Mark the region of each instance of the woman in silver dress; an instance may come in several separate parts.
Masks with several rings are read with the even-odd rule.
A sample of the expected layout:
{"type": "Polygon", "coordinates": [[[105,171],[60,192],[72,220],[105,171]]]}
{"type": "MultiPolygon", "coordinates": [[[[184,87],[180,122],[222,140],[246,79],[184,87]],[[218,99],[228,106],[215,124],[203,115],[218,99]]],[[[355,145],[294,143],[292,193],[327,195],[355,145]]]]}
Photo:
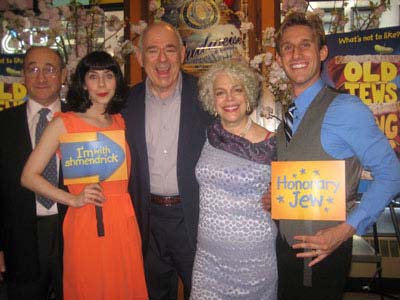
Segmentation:
{"type": "Polygon", "coordinates": [[[271,300],[276,299],[277,275],[275,244],[277,229],[269,213],[262,209],[261,196],[267,191],[270,180],[270,162],[276,158],[276,143],[272,133],[252,122],[249,115],[257,105],[261,86],[258,75],[244,63],[226,61],[217,63],[200,78],[199,85],[200,99],[206,111],[219,116],[207,130],[207,139],[196,168],[196,176],[200,186],[200,212],[196,254],[193,273],[191,300],[222,299],[271,300]]]}

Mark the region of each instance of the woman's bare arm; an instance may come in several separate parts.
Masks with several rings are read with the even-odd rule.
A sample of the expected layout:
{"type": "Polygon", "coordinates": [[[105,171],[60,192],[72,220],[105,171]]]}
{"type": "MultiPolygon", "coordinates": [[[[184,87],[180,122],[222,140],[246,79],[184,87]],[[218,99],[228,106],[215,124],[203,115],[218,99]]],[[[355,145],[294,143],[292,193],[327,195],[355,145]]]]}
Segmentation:
{"type": "Polygon", "coordinates": [[[47,164],[51,158],[56,152],[59,146],[59,136],[66,133],[65,127],[61,118],[56,118],[51,122],[50,122],[43,133],[39,143],[32,152],[27,161],[21,176],[21,185],[45,197],[66,205],[74,207],[80,207],[89,204],[93,204],[101,206],[104,199],[101,186],[98,184],[88,184],[79,195],[74,195],[54,186],[41,175],[47,164]]]}

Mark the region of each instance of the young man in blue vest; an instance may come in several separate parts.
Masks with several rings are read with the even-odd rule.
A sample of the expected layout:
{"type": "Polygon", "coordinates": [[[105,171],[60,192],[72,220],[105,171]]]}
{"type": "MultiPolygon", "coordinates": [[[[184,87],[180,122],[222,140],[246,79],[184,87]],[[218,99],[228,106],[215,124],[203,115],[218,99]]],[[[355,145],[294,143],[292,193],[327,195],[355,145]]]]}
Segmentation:
{"type": "Polygon", "coordinates": [[[277,61],[282,66],[290,81],[294,92],[293,120],[290,138],[285,135],[284,123],[278,129],[278,159],[287,161],[316,160],[346,160],[346,190],[347,218],[344,222],[280,220],[279,225],[280,234],[277,239],[277,248],[279,283],[279,299],[325,299],[342,299],[345,282],[351,264],[352,238],[354,234],[365,234],[367,230],[376,220],[390,200],[400,191],[400,163],[385,136],[378,128],[368,107],[357,97],[346,94],[341,94],[325,85],[320,78],[321,64],[327,58],[328,52],[322,21],[318,16],[295,12],[287,16],[281,26],[277,36],[277,61]],[[373,178],[368,189],[363,195],[359,205],[355,208],[355,201],[359,179],[363,168],[371,171],[373,178]]]}

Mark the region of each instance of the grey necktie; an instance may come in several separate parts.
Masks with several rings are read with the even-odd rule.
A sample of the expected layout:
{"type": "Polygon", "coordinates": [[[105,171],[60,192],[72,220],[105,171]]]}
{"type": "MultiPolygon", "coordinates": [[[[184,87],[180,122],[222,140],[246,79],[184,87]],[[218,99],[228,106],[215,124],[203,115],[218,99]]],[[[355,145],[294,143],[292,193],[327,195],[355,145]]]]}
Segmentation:
{"type": "Polygon", "coordinates": [[[287,143],[288,142],[290,141],[292,137],[293,121],[293,113],[296,108],[296,107],[294,102],[290,104],[287,111],[284,116],[284,130],[286,138],[287,143]]]}
{"type": "MultiPolygon", "coordinates": [[[[57,186],[58,182],[56,158],[54,154],[48,163],[46,167],[42,173],[42,176],[52,184],[52,185],[57,186]]],[[[47,116],[50,111],[48,108],[42,108],[39,112],[40,117],[36,127],[35,140],[36,146],[39,142],[40,138],[42,135],[44,130],[48,123],[47,116]]],[[[49,210],[54,204],[54,201],[53,201],[38,194],[36,200],[49,210]]]]}

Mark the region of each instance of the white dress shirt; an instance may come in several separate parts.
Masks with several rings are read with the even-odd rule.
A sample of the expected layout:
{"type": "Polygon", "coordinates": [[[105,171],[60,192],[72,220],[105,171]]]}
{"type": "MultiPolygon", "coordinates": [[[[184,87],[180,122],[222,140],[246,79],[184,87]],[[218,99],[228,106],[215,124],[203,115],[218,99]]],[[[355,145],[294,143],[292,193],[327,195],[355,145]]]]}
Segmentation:
{"type": "MultiPolygon", "coordinates": [[[[44,106],[33,100],[29,99],[27,103],[27,118],[32,146],[34,149],[36,145],[35,140],[36,127],[39,120],[39,112],[44,106]]],[[[36,211],[38,216],[44,216],[53,215],[58,213],[57,205],[53,205],[50,209],[45,208],[43,205],[36,201],[36,211]]],[[[48,115],[47,114],[48,121],[51,121],[55,112],[61,111],[61,103],[59,99],[50,105],[45,108],[51,109],[48,115]]],[[[59,168],[59,160],[57,156],[57,168],[59,168]]],[[[60,170],[57,169],[58,175],[60,170]]]]}

